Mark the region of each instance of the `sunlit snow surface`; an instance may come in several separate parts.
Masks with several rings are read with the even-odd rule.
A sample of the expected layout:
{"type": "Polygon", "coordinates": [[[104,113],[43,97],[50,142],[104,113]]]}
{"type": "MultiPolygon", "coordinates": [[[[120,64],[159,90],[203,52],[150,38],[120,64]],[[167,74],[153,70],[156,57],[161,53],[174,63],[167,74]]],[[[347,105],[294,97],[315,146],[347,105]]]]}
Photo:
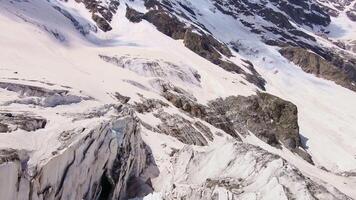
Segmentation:
{"type": "MultiPolygon", "coordinates": [[[[20,130],[12,134],[0,134],[0,148],[10,147],[34,151],[30,163],[37,163],[48,158],[52,150],[58,146],[56,134],[65,126],[78,127],[90,126],[91,120],[74,125],[55,112],[83,112],[115,101],[112,95],[116,92],[131,97],[133,101],[140,101],[137,92],[149,98],[163,99],[150,83],[154,77],[141,76],[133,71],[115,66],[100,59],[98,55],[117,56],[131,55],[138,58],[159,59],[196,70],[202,76],[200,85],[174,80],[174,84],[185,89],[196,97],[203,104],[218,97],[226,97],[232,95],[253,95],[258,88],[250,84],[242,84],[243,77],[225,71],[186,49],[181,41],[175,41],[158,32],[152,25],[144,21],[138,24],[131,24],[124,16],[125,6],[121,6],[112,23],[113,31],[109,33],[93,32],[84,37],[75,29],[70,21],[51,7],[47,1],[34,0],[24,1],[14,1],[0,0],[0,81],[43,86],[40,82],[53,84],[57,87],[69,86],[73,92],[94,98],[92,100],[75,105],[66,105],[59,108],[31,108],[17,103],[5,108],[15,111],[35,110],[37,114],[46,117],[49,121],[49,126],[45,130],[29,133],[20,130]],[[129,79],[146,86],[148,90],[134,86],[127,81],[129,79]]],[[[202,14],[198,20],[220,40],[227,42],[239,40],[244,48],[236,58],[235,62],[241,62],[239,58],[245,58],[252,61],[258,71],[267,81],[267,91],[292,102],[298,106],[300,132],[304,139],[306,149],[312,156],[316,166],[312,166],[286,150],[278,150],[267,145],[252,136],[244,140],[281,156],[293,164],[308,176],[317,178],[332,185],[346,194],[356,198],[356,178],[336,175],[345,171],[356,172],[356,93],[330,82],[305,73],[296,66],[290,63],[279,54],[276,48],[266,46],[234,19],[217,11],[213,13],[208,7],[212,6],[209,0],[191,1],[192,6],[202,14]],[[320,167],[326,167],[330,172],[323,171],[320,167]]],[[[166,136],[161,136],[147,130],[143,136],[144,140],[151,146],[163,175],[153,182],[159,188],[164,188],[164,178],[168,157],[157,140],[182,149],[183,145],[166,136]]],[[[88,12],[83,5],[70,1],[66,3],[58,1],[49,1],[53,4],[65,7],[75,16],[81,16],[81,24],[93,25],[88,12]]],[[[355,23],[350,22],[339,27],[348,32],[340,37],[355,39],[355,23]]],[[[219,139],[208,147],[212,154],[219,153],[219,145],[229,147],[230,143],[229,139],[219,139]]],[[[0,110],[6,109],[1,105],[17,96],[14,94],[0,89],[0,110]]],[[[337,33],[340,18],[334,19],[330,28],[333,37],[338,37],[337,33]]],[[[159,193],[146,196],[144,200],[161,199],[159,193]]],[[[143,6],[139,3],[127,2],[143,12],[143,6]]],[[[144,121],[154,121],[153,117],[141,116],[144,121]]]]}

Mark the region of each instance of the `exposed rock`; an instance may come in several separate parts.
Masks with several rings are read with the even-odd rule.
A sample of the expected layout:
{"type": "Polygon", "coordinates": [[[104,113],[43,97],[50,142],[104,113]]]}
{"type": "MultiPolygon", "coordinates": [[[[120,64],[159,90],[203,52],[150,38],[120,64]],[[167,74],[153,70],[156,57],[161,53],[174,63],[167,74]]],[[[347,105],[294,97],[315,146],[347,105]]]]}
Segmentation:
{"type": "Polygon", "coordinates": [[[117,92],[114,94],[114,96],[121,104],[125,104],[129,102],[130,98],[131,97],[124,96],[117,92]]]}
{"type": "Polygon", "coordinates": [[[144,14],[137,11],[136,10],[131,8],[127,5],[126,6],[126,15],[125,15],[128,20],[134,23],[138,23],[141,22],[144,16],[144,14]]]}
{"type": "Polygon", "coordinates": [[[220,128],[238,139],[240,139],[235,130],[244,135],[252,133],[265,142],[273,146],[278,147],[282,145],[296,153],[309,162],[312,163],[311,157],[302,149],[299,133],[297,107],[290,102],[281,99],[275,96],[265,93],[257,93],[259,94],[247,97],[240,96],[234,97],[232,96],[225,99],[219,99],[212,101],[208,104],[209,108],[205,120],[215,126],[220,128]]]}
{"type": "Polygon", "coordinates": [[[136,111],[140,113],[143,113],[152,112],[156,110],[160,109],[164,107],[168,107],[169,105],[164,102],[160,100],[154,99],[143,99],[142,102],[139,103],[135,102],[134,106],[133,106],[136,111]]]}
{"type": "Polygon", "coordinates": [[[24,130],[29,132],[32,131],[36,131],[36,130],[45,128],[46,124],[47,124],[47,120],[41,117],[35,116],[29,113],[18,114],[6,113],[0,113],[0,133],[11,132],[12,132],[18,129],[24,130]]]}
{"type": "Polygon", "coordinates": [[[297,65],[299,65],[305,72],[310,73],[322,78],[333,81],[338,84],[351,90],[356,91],[356,63],[349,63],[353,61],[345,61],[341,57],[335,56],[330,62],[320,56],[314,53],[302,48],[294,47],[287,47],[280,50],[280,53],[285,57],[297,65]]]}
{"type": "Polygon", "coordinates": [[[297,107],[291,103],[266,93],[258,93],[258,95],[246,97],[241,96],[233,97],[229,97],[225,99],[220,99],[210,102],[209,105],[213,112],[223,116],[229,121],[231,121],[233,126],[242,134],[249,134],[249,130],[264,141],[273,146],[277,146],[280,142],[290,149],[294,149],[301,145],[298,130],[297,107]]]}
{"type": "Polygon", "coordinates": [[[1,123],[0,124],[0,133],[5,133],[10,131],[8,125],[1,123]]]}
{"type": "Polygon", "coordinates": [[[177,92],[169,90],[163,92],[163,96],[169,101],[176,107],[181,109],[186,112],[195,117],[203,118],[206,114],[205,107],[195,102],[196,100],[188,97],[182,93],[177,92]]]}
{"type": "Polygon", "coordinates": [[[112,30],[112,28],[108,21],[104,19],[105,18],[99,16],[95,14],[94,15],[93,13],[92,18],[96,23],[99,28],[103,31],[106,32],[112,30]]]}
{"type": "Polygon", "coordinates": [[[139,122],[133,114],[131,110],[124,108],[118,115],[112,119],[101,123],[95,128],[90,130],[82,129],[77,134],[75,130],[60,141],[66,146],[52,153],[53,157],[38,163],[33,166],[28,163],[29,157],[26,153],[15,150],[7,149],[0,150],[0,176],[13,184],[1,185],[0,192],[4,198],[15,199],[126,199],[137,194],[145,195],[144,191],[132,190],[132,185],[137,186],[137,182],[141,183],[137,189],[150,187],[148,183],[150,178],[158,175],[158,170],[155,166],[150,154],[150,151],[141,139],[139,122]]]}
{"type": "Polygon", "coordinates": [[[177,17],[170,15],[169,13],[162,10],[151,10],[145,14],[143,18],[144,19],[153,24],[157,29],[157,30],[174,39],[183,39],[186,31],[187,29],[184,23],[180,22],[177,18],[177,17]]]}
{"type": "Polygon", "coordinates": [[[356,9],[352,10],[350,10],[346,12],[347,15],[349,19],[356,22],[356,9]]]}
{"type": "Polygon", "coordinates": [[[18,161],[20,160],[20,156],[18,151],[13,149],[1,149],[0,152],[0,165],[4,163],[18,161]]]}
{"type": "Polygon", "coordinates": [[[194,124],[195,127],[201,132],[202,132],[209,141],[213,141],[214,139],[213,133],[211,132],[210,128],[205,125],[201,122],[200,121],[196,121],[194,124]]]}
{"type": "Polygon", "coordinates": [[[112,28],[110,25],[110,23],[114,14],[115,14],[120,4],[119,0],[115,0],[107,1],[104,2],[99,0],[75,0],[78,2],[83,3],[88,10],[92,13],[92,18],[100,29],[105,32],[112,30],[112,28]]]}
{"type": "MultiPolygon", "coordinates": [[[[180,141],[185,144],[196,145],[201,146],[205,146],[208,144],[207,141],[200,131],[198,130],[191,124],[194,124],[190,121],[177,114],[172,115],[162,111],[161,111],[153,115],[158,118],[163,122],[156,127],[163,133],[171,136],[178,139],[180,141]]],[[[205,133],[204,135],[209,135],[209,133],[205,133]]]]}

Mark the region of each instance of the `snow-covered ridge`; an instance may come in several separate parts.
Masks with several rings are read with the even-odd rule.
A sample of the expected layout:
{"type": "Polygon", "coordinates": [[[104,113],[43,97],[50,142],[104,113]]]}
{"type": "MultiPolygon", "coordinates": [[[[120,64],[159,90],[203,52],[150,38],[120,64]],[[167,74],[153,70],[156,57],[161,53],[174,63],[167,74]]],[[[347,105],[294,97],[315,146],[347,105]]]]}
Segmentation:
{"type": "MultiPolygon", "coordinates": [[[[176,199],[186,197],[193,199],[291,199],[355,199],[356,141],[354,135],[356,115],[354,104],[356,97],[355,93],[336,84],[308,74],[279,54],[279,47],[269,46],[264,38],[292,41],[294,45],[310,48],[306,51],[335,48],[335,55],[353,55],[348,49],[342,50],[327,39],[316,34],[320,29],[329,29],[327,17],[311,0],[285,5],[285,1],[255,1],[246,7],[254,7],[259,15],[237,15],[227,12],[235,9],[238,3],[217,9],[218,1],[203,0],[195,1],[80,1],[34,0],[20,1],[0,0],[0,61],[0,177],[9,177],[10,183],[0,181],[0,192],[7,199],[58,199],[113,199],[144,198],[149,192],[148,198],[176,199]],[[262,137],[266,133],[250,124],[263,126],[273,123],[273,129],[279,126],[292,126],[294,132],[286,138],[278,137],[271,142],[262,137]],[[262,81],[266,91],[290,102],[290,106],[279,104],[264,105],[256,95],[261,89],[255,81],[262,81]],[[305,18],[301,22],[292,18],[283,5],[326,20],[316,24],[305,18]],[[170,21],[173,15],[184,28],[174,33],[184,33],[183,38],[167,34],[160,25],[170,21]],[[261,5],[288,20],[287,24],[273,23],[273,16],[265,16],[261,5]],[[141,15],[160,13],[160,6],[166,14],[158,24],[141,15]],[[138,12],[139,19],[133,23],[127,17],[128,6],[138,12]],[[314,162],[306,162],[295,150],[301,150],[314,162]],[[235,99],[257,99],[255,103],[239,102],[234,106],[235,99]],[[257,33],[247,22],[252,23],[266,33],[257,33]],[[212,103],[215,102],[214,112],[206,113],[212,103]],[[290,119],[294,123],[283,124],[280,119],[290,119]],[[209,120],[207,114],[216,118],[209,120]],[[109,29],[100,30],[109,25],[109,29]],[[75,187],[77,192],[70,192],[75,187]]],[[[278,131],[270,131],[274,136],[278,131]]]]}

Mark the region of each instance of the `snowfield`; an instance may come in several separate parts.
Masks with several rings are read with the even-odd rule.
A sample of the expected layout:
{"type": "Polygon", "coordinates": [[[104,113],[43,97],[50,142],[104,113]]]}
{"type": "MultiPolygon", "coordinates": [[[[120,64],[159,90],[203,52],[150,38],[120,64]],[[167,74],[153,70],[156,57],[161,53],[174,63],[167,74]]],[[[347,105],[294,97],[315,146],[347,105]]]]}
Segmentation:
{"type": "MultiPolygon", "coordinates": [[[[145,197],[131,198],[148,200],[189,198],[194,199],[210,199],[215,193],[219,199],[315,199],[356,199],[356,93],[326,80],[306,73],[278,53],[279,48],[265,45],[257,35],[250,32],[237,20],[216,10],[212,11],[213,3],[209,0],[187,1],[199,14],[196,19],[219,40],[227,43],[239,41],[242,49],[230,60],[239,65],[243,63],[242,59],[251,61],[255,68],[267,82],[265,91],[297,105],[299,129],[304,148],[310,154],[315,165],[309,163],[285,148],[274,148],[253,135],[241,136],[242,141],[238,141],[223,131],[202,120],[184,113],[161,95],[161,81],[183,89],[199,103],[206,106],[209,101],[222,97],[255,95],[260,89],[247,81],[243,75],[229,72],[217,66],[185,47],[182,40],[174,40],[160,32],[150,22],[132,23],[125,16],[126,8],[125,3],[142,12],[147,11],[142,2],[122,1],[111,23],[113,30],[105,33],[98,29],[84,5],[71,0],[67,2],[54,0],[45,1],[37,0],[0,0],[0,113],[11,113],[30,118],[42,118],[46,120],[45,127],[38,127],[32,131],[27,131],[14,124],[12,133],[0,133],[0,149],[16,149],[26,152],[29,171],[48,166],[56,157],[54,152],[63,152],[81,143],[91,131],[111,121],[116,112],[113,105],[118,104],[117,94],[129,97],[132,105],[142,102],[144,98],[160,100],[170,106],[163,108],[164,112],[178,115],[192,123],[199,121],[212,131],[213,141],[204,136],[209,145],[201,146],[185,144],[174,137],[151,130],[141,124],[140,133],[145,144],[151,149],[159,174],[148,170],[154,191],[145,197]],[[70,19],[54,8],[54,5],[64,9],[74,17],[86,34],[82,34],[70,19]],[[64,132],[80,132],[67,143],[60,140],[64,132]],[[236,188],[229,190],[222,180],[234,184],[236,188]],[[314,194],[308,190],[312,183],[314,194]],[[196,191],[201,192],[202,196],[198,197],[196,191]]],[[[0,163],[0,193],[4,199],[27,199],[22,195],[14,196],[10,191],[16,191],[16,183],[7,182],[3,176],[15,181],[17,175],[12,166],[0,163]]],[[[349,32],[341,38],[355,40],[356,23],[350,21],[343,25],[344,13],[338,18],[332,19],[330,38],[339,38],[335,30],[340,28],[349,32]]],[[[162,124],[156,112],[135,114],[142,122],[154,127],[162,124]]],[[[87,176],[69,170],[73,181],[80,176],[87,176]]],[[[66,159],[55,163],[68,163],[73,157],[66,155],[66,159]]],[[[48,171],[58,177],[62,170],[48,171]]],[[[121,136],[123,129],[118,127],[117,134],[121,136]]],[[[109,150],[102,154],[110,157],[109,150]]],[[[79,198],[79,194],[66,198],[79,198]]],[[[44,195],[33,199],[44,199],[44,195]]],[[[46,181],[50,182],[55,178],[51,177],[46,181]]]]}

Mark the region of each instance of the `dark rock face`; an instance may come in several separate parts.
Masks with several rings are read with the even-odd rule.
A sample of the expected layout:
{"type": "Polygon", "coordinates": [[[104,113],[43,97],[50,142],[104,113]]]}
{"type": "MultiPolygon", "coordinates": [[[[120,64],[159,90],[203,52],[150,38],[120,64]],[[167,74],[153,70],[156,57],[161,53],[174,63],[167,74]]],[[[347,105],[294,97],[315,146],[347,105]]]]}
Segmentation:
{"type": "Polygon", "coordinates": [[[46,119],[36,116],[34,116],[29,113],[20,114],[4,113],[0,113],[0,133],[12,132],[18,129],[24,130],[29,132],[32,131],[36,131],[36,130],[45,128],[47,121],[46,119]]]}
{"type": "Polygon", "coordinates": [[[0,149],[0,165],[7,162],[19,161],[21,156],[21,152],[18,151],[13,149],[0,149]]]}
{"type": "Polygon", "coordinates": [[[155,114],[153,114],[163,122],[156,127],[163,133],[171,136],[178,139],[180,141],[185,144],[196,145],[201,146],[205,146],[208,144],[207,141],[203,135],[204,134],[205,135],[206,134],[210,139],[211,137],[211,132],[206,132],[204,131],[203,134],[200,131],[204,130],[200,126],[198,130],[194,127],[192,122],[188,120],[177,114],[171,115],[162,111],[155,114]]]}
{"type": "Polygon", "coordinates": [[[151,10],[145,14],[143,18],[154,25],[157,29],[158,30],[168,36],[173,38],[174,39],[180,39],[184,38],[185,33],[187,28],[186,28],[185,24],[179,21],[177,17],[171,15],[167,12],[163,10],[151,10]]]}
{"type": "Polygon", "coordinates": [[[186,112],[192,116],[201,118],[202,117],[206,115],[205,108],[205,107],[195,102],[197,101],[188,97],[182,93],[177,92],[169,90],[168,90],[164,92],[163,93],[162,95],[176,107],[181,109],[186,112]]]}
{"type": "Polygon", "coordinates": [[[142,113],[147,113],[152,112],[156,110],[160,109],[164,107],[168,107],[169,105],[164,102],[160,100],[154,99],[142,99],[144,100],[140,103],[135,102],[135,105],[133,105],[134,108],[137,112],[142,113]]]}
{"type": "Polygon", "coordinates": [[[346,60],[338,56],[332,57],[330,61],[325,59],[320,56],[305,49],[294,47],[287,47],[280,50],[280,53],[285,57],[297,65],[299,65],[305,72],[313,74],[319,77],[334,81],[336,83],[351,90],[356,91],[356,63],[352,60],[346,60]]]}
{"type": "Polygon", "coordinates": [[[127,5],[126,10],[126,15],[125,15],[128,20],[134,23],[138,23],[142,21],[142,19],[144,16],[144,14],[137,11],[131,8],[127,5]]]}
{"type": "Polygon", "coordinates": [[[290,149],[294,149],[300,146],[299,129],[297,121],[297,107],[293,104],[271,95],[264,93],[260,93],[256,96],[242,97],[243,96],[229,97],[225,99],[220,99],[210,102],[209,106],[212,110],[220,115],[225,117],[228,121],[232,121],[232,126],[242,134],[246,134],[250,131],[267,143],[273,146],[277,146],[281,143],[290,149]]]}
{"type": "Polygon", "coordinates": [[[96,23],[99,28],[103,31],[106,32],[112,30],[112,28],[108,21],[104,19],[104,18],[94,14],[93,13],[92,18],[96,23]]]}
{"type": "Polygon", "coordinates": [[[107,3],[103,3],[102,1],[98,0],[75,0],[79,3],[83,3],[88,10],[92,13],[92,18],[100,29],[105,32],[112,30],[112,28],[110,25],[110,23],[114,14],[116,13],[117,9],[120,4],[119,0],[112,0],[107,3]]]}
{"type": "Polygon", "coordinates": [[[225,45],[219,42],[211,36],[209,35],[194,33],[193,31],[189,30],[185,33],[184,38],[184,42],[185,46],[193,51],[198,54],[214,63],[218,61],[217,60],[221,58],[221,56],[219,52],[224,55],[228,57],[231,57],[232,55],[228,47],[225,45]]]}
{"type": "Polygon", "coordinates": [[[347,11],[346,13],[349,19],[356,22],[356,7],[355,9],[347,11]]]}
{"type": "Polygon", "coordinates": [[[232,96],[225,99],[219,99],[212,101],[208,104],[208,111],[205,120],[215,126],[222,129],[234,137],[240,139],[236,131],[241,134],[244,135],[252,133],[268,144],[278,148],[282,145],[294,152],[312,164],[311,156],[302,149],[299,132],[297,107],[292,103],[266,93],[257,93],[259,94],[247,97],[239,96],[236,97],[232,96]]]}

